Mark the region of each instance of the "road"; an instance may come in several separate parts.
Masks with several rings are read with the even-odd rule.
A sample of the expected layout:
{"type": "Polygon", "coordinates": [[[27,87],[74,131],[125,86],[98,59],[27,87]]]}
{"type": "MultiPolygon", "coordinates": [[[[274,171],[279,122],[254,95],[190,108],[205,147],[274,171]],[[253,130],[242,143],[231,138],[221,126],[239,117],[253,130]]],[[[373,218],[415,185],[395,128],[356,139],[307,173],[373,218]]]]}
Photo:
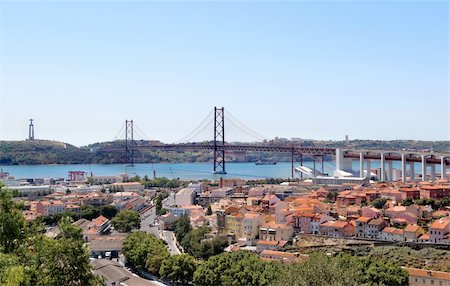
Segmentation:
{"type": "Polygon", "coordinates": [[[140,230],[145,232],[150,233],[163,240],[167,243],[168,249],[171,255],[181,254],[180,250],[176,247],[176,240],[173,231],[160,230],[159,226],[155,225],[156,221],[156,211],[154,206],[150,210],[143,215],[144,219],[141,222],[141,226],[140,230]]]}

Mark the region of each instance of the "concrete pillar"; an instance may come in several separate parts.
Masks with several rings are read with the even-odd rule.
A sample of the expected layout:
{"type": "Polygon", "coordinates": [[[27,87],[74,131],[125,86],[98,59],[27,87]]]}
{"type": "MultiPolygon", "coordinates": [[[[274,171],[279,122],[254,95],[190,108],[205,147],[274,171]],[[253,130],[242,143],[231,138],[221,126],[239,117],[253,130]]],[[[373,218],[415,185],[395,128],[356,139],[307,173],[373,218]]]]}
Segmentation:
{"type": "Polygon", "coordinates": [[[360,166],[360,178],[364,178],[364,154],[362,153],[360,153],[360,162],[359,160],[360,166]]]}
{"type": "Polygon", "coordinates": [[[401,154],[401,166],[402,178],[402,182],[406,183],[406,156],[405,154],[401,154]]]}
{"type": "Polygon", "coordinates": [[[415,175],[415,169],[414,162],[410,162],[410,181],[414,181],[415,175]]]}
{"type": "Polygon", "coordinates": [[[370,179],[371,175],[370,176],[371,172],[371,160],[369,159],[367,159],[367,164],[366,162],[367,166],[367,170],[366,177],[370,179]]]}
{"type": "Polygon", "coordinates": [[[422,162],[422,181],[426,181],[426,156],[424,155],[421,156],[422,162]]]}
{"type": "Polygon", "coordinates": [[[430,164],[431,170],[431,174],[430,172],[431,177],[431,181],[435,181],[435,169],[436,165],[433,163],[434,164],[430,164]]]}
{"type": "Polygon", "coordinates": [[[393,161],[389,161],[387,162],[388,164],[388,181],[392,181],[393,179],[393,161]]]}
{"type": "Polygon", "coordinates": [[[379,177],[380,180],[382,181],[386,181],[385,168],[385,154],[383,153],[379,154],[381,155],[381,163],[380,161],[381,167],[381,173],[379,177]]]}
{"type": "Polygon", "coordinates": [[[445,161],[445,157],[442,157],[441,160],[441,178],[442,180],[446,180],[446,170],[445,161]]]}

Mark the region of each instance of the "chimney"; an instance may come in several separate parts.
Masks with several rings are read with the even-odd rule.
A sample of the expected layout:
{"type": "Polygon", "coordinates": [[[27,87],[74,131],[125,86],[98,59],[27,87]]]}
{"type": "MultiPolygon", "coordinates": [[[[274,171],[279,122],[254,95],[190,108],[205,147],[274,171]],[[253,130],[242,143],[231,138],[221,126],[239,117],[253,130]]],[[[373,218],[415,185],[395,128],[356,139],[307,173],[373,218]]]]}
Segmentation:
{"type": "Polygon", "coordinates": [[[220,177],[219,188],[222,188],[223,186],[223,179],[224,178],[220,177]]]}

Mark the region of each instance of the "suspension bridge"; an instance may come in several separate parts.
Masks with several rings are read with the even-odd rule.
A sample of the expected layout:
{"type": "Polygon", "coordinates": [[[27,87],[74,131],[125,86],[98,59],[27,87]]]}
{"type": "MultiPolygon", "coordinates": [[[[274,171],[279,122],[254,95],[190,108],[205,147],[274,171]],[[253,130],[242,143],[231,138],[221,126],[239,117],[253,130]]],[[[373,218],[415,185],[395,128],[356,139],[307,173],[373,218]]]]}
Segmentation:
{"type": "Polygon", "coordinates": [[[133,120],[127,120],[119,133],[124,144],[120,146],[104,147],[97,151],[104,152],[124,152],[124,164],[134,165],[135,151],[144,150],[179,151],[209,151],[213,153],[213,174],[226,174],[226,167],[225,152],[263,152],[286,153],[290,154],[291,164],[291,176],[294,177],[294,165],[298,160],[302,167],[304,157],[311,158],[314,163],[313,173],[323,174],[325,161],[331,158],[335,163],[337,171],[349,172],[360,177],[371,176],[371,161],[380,161],[380,172],[379,179],[383,181],[393,180],[393,174],[392,161],[401,161],[401,178],[402,182],[407,182],[407,165],[409,165],[409,177],[411,181],[415,180],[414,162],[421,162],[421,180],[427,180],[427,171],[431,180],[435,179],[436,165],[440,165],[440,178],[446,178],[446,170],[450,162],[450,154],[446,154],[411,150],[364,150],[316,147],[307,147],[300,145],[277,145],[264,143],[264,136],[247,127],[235,117],[224,109],[215,107],[208,115],[194,130],[174,144],[151,144],[147,141],[134,140],[136,131],[142,135],[142,131],[134,124],[133,120]],[[237,144],[229,143],[225,140],[225,116],[229,123],[241,132],[261,143],[245,144],[241,143],[237,144]],[[194,142],[197,136],[208,129],[208,127],[213,127],[213,139],[204,143],[194,142]],[[352,160],[358,160],[360,164],[359,173],[352,170],[352,160]]]}
{"type": "Polygon", "coordinates": [[[101,152],[124,152],[124,164],[134,165],[135,152],[139,150],[181,151],[208,151],[213,152],[213,168],[212,172],[216,174],[226,174],[226,167],[225,152],[263,152],[286,153],[290,154],[291,160],[291,176],[294,177],[294,164],[299,157],[301,166],[303,163],[303,158],[308,157],[314,160],[314,170],[318,166],[323,174],[325,158],[335,155],[335,148],[308,147],[304,147],[300,145],[291,145],[289,146],[258,143],[256,144],[232,144],[225,141],[225,119],[226,115],[230,118],[227,122],[241,132],[252,138],[261,142],[266,138],[264,136],[247,127],[230,113],[226,113],[223,107],[219,108],[215,107],[201,123],[192,131],[174,144],[151,144],[134,139],[137,130],[141,137],[146,137],[135,124],[132,120],[126,120],[124,126],[119,133],[125,136],[120,139],[125,143],[121,146],[105,147],[97,150],[101,152]],[[213,137],[210,143],[181,143],[184,142],[190,142],[207,129],[213,125],[213,137]]]}

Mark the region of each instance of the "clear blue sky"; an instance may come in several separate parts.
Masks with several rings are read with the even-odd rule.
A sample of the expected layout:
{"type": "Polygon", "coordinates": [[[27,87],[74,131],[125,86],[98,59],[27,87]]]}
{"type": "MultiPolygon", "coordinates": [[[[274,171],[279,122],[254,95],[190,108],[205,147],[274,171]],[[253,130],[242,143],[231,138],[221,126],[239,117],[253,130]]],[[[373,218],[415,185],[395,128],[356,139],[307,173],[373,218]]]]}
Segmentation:
{"type": "Polygon", "coordinates": [[[88,1],[10,2],[0,1],[0,140],[26,139],[28,118],[35,118],[36,137],[63,141],[78,145],[114,139],[126,118],[135,120],[142,131],[150,138],[171,142],[178,140],[199,124],[215,105],[223,106],[242,122],[267,137],[296,137],[320,139],[343,139],[346,133],[353,139],[402,139],[449,140],[449,7],[447,1],[369,1],[203,2],[156,2],[148,1],[124,2],[88,1]]]}

